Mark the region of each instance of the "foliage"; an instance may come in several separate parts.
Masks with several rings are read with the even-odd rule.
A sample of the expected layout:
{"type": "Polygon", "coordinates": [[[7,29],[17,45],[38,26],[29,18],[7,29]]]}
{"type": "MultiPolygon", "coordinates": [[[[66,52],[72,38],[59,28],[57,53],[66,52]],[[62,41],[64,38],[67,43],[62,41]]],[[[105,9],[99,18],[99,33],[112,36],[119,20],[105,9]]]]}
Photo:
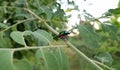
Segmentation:
{"type": "Polygon", "coordinates": [[[119,17],[120,13],[118,12],[120,8],[119,7],[115,9],[111,9],[106,13],[102,16],[99,18],[95,18],[91,15],[85,11],[84,10],[85,15],[84,15],[86,20],[81,24],[76,25],[76,27],[72,29],[77,29],[79,32],[79,34],[74,36],[69,39],[73,44],[72,44],[68,41],[64,40],[65,41],[61,42],[62,40],[57,40],[53,39],[60,33],[56,31],[62,31],[66,29],[66,25],[65,24],[67,21],[68,15],[67,17],[65,13],[69,11],[69,12],[73,10],[78,10],[78,8],[73,1],[68,0],[68,5],[71,5],[75,7],[73,8],[67,8],[66,12],[61,8],[61,4],[58,1],[54,0],[3,0],[5,1],[0,1],[0,39],[0,58],[1,56],[0,63],[0,69],[3,70],[68,70],[73,69],[74,70],[74,66],[72,69],[70,65],[74,65],[76,63],[77,70],[79,69],[88,70],[90,69],[95,70],[104,70],[102,69],[108,70],[119,69],[119,63],[116,61],[119,61],[120,56],[120,52],[119,48],[120,42],[119,37],[120,39],[120,24],[117,20],[119,17]],[[107,17],[111,18],[111,20],[102,22],[99,20],[102,18],[109,18],[107,17]],[[99,29],[96,29],[92,23],[91,25],[91,22],[99,25],[99,29]],[[77,61],[75,62],[70,62],[72,61],[77,61]],[[69,50],[67,49],[70,48],[69,50]]]}
{"type": "MultiPolygon", "coordinates": [[[[120,37],[120,27],[119,25],[120,21],[117,20],[120,18],[120,13],[118,12],[119,10],[119,5],[118,8],[113,9],[109,9],[108,12],[104,13],[101,17],[96,18],[90,14],[85,11],[84,12],[84,16],[86,20],[87,21],[84,21],[78,25],[78,29],[80,33],[81,34],[75,37],[71,38],[71,40],[73,43],[75,45],[83,52],[87,54],[88,54],[88,56],[101,62],[116,69],[117,70],[119,70],[120,69],[119,66],[119,62],[116,61],[119,61],[120,56],[119,53],[120,55],[119,51],[120,53],[119,47],[120,39],[119,41],[120,37]],[[101,19],[108,19],[110,20],[101,21],[101,19]],[[98,26],[97,28],[93,25],[97,24],[98,26]],[[99,47],[99,48],[96,47],[100,46],[99,47]],[[77,43],[76,41],[77,39],[77,43]],[[95,47],[97,48],[94,48],[95,47]]],[[[87,66],[87,64],[85,67],[82,65],[81,64],[81,68],[85,69],[83,68],[87,67],[86,68],[85,70],[89,70],[87,66]]],[[[83,59],[80,59],[80,64],[81,63],[83,64],[84,62],[86,63],[85,61],[81,61],[83,59]]],[[[114,70],[115,69],[111,69],[110,70],[114,70]]],[[[89,68],[92,66],[88,65],[90,66],[89,68]]],[[[77,54],[76,56],[78,56],[77,54]]],[[[106,70],[106,68],[104,69],[106,70]]],[[[109,69],[108,67],[108,70],[109,70],[109,69]]]]}

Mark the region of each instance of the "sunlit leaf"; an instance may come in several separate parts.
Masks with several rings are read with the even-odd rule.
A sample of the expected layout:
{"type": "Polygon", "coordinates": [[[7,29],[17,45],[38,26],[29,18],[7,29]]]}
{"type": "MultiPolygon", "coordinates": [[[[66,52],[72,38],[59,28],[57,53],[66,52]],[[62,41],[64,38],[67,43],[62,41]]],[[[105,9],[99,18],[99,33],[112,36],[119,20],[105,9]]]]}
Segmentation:
{"type": "Polygon", "coordinates": [[[64,11],[66,12],[70,12],[74,9],[68,8],[64,11]]]}

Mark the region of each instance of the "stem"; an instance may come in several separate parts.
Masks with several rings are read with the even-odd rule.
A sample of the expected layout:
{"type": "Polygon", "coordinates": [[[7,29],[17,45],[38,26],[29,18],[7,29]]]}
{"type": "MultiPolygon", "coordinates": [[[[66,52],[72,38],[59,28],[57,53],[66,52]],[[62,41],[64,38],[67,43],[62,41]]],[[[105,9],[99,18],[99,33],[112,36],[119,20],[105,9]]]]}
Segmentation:
{"type": "Polygon", "coordinates": [[[58,32],[51,27],[44,21],[44,23],[48,29],[54,33],[54,34],[58,35],[60,33],[58,32]]]}
{"type": "Polygon", "coordinates": [[[104,70],[94,62],[89,58],[82,52],[73,45],[68,41],[66,42],[68,46],[69,45],[71,49],[72,49],[76,52],[83,58],[94,66],[95,66],[97,70],[104,70]]]}
{"type": "Polygon", "coordinates": [[[19,24],[23,23],[24,22],[29,21],[34,19],[36,18],[30,18],[32,19],[28,19],[20,21],[13,25],[8,27],[8,28],[5,29],[0,32],[4,32],[11,28],[12,28],[18,25],[19,24]]]}
{"type": "Polygon", "coordinates": [[[114,70],[114,68],[109,67],[106,65],[95,60],[91,60],[94,62],[97,64],[98,64],[110,70],[114,70]]]}
{"type": "Polygon", "coordinates": [[[34,16],[35,18],[39,20],[39,21],[44,23],[48,29],[57,35],[59,34],[59,33],[48,25],[45,20],[44,20],[38,16],[30,10],[26,8],[23,9],[28,12],[34,16]]]}
{"type": "Polygon", "coordinates": [[[34,49],[38,49],[51,48],[64,47],[68,46],[66,45],[52,45],[50,46],[31,46],[19,48],[12,48],[14,49],[8,48],[1,48],[0,50],[11,50],[16,51],[27,50],[34,49]]]}
{"type": "Polygon", "coordinates": [[[30,10],[26,8],[23,9],[28,12],[40,21],[43,22],[41,21],[45,21],[43,19],[36,15],[30,10]]]}
{"type": "MultiPolygon", "coordinates": [[[[71,50],[72,49],[82,57],[87,61],[93,65],[97,70],[103,70],[103,69],[89,58],[82,52],[79,50],[73,45],[68,41],[66,43],[69,47],[70,45],[71,50]]],[[[47,24],[45,20],[44,20],[38,16],[33,12],[30,10],[25,8],[25,11],[29,12],[31,14],[40,21],[44,22],[44,23],[48,29],[57,35],[59,34],[59,33],[47,24]]]]}

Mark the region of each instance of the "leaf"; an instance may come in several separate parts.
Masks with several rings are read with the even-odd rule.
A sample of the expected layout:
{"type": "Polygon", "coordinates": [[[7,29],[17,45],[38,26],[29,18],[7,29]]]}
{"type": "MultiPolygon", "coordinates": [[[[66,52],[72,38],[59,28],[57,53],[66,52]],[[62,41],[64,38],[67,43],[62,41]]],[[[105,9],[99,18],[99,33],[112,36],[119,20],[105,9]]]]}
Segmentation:
{"type": "Polygon", "coordinates": [[[94,57],[103,63],[108,63],[110,66],[112,64],[113,60],[111,56],[108,52],[100,52],[94,57]]]}
{"type": "Polygon", "coordinates": [[[55,18],[62,18],[63,17],[65,13],[63,9],[58,8],[54,15],[55,18]]]}
{"type": "Polygon", "coordinates": [[[33,34],[32,33],[32,31],[24,31],[24,34],[25,36],[33,34]]]}
{"type": "Polygon", "coordinates": [[[16,70],[13,64],[13,57],[12,59],[13,55],[13,51],[11,50],[0,50],[0,70],[16,70]]]}
{"type": "Polygon", "coordinates": [[[15,31],[10,34],[11,38],[16,42],[22,45],[25,45],[24,37],[23,36],[31,35],[31,34],[35,37],[36,41],[37,39],[39,44],[38,44],[39,46],[42,42],[43,45],[45,45],[51,42],[53,39],[52,35],[47,32],[43,30],[38,30],[34,32],[28,31],[21,32],[19,31],[15,31]]]}
{"type": "MultiPolygon", "coordinates": [[[[41,49],[37,51],[36,54],[36,58],[43,60],[43,61],[42,65],[41,70],[60,70],[58,64],[56,57],[55,57],[53,52],[52,51],[44,50],[41,49]]],[[[40,62],[39,60],[38,62],[40,62]]]]}
{"type": "Polygon", "coordinates": [[[0,70],[33,70],[33,68],[31,64],[30,65],[29,61],[26,60],[28,59],[24,59],[17,61],[16,60],[13,64],[13,50],[0,50],[0,58],[1,56],[0,63],[0,70]]]}
{"type": "Polygon", "coordinates": [[[113,40],[117,40],[117,31],[118,31],[116,27],[111,24],[101,23],[102,28],[103,32],[104,32],[108,33],[110,38],[113,40]]]}
{"type": "Polygon", "coordinates": [[[45,19],[50,20],[51,20],[51,19],[53,15],[53,14],[52,10],[48,7],[41,7],[41,9],[38,9],[35,13],[39,15],[44,17],[45,19]]]}
{"type": "Polygon", "coordinates": [[[0,32],[0,47],[3,47],[5,48],[8,47],[6,48],[10,47],[8,48],[12,47],[11,41],[9,37],[6,35],[4,34],[6,33],[0,32]]]}
{"type": "Polygon", "coordinates": [[[84,10],[85,15],[84,16],[86,20],[87,20],[93,21],[98,20],[90,14],[85,11],[84,10]]]}
{"type": "Polygon", "coordinates": [[[120,14],[119,10],[120,12],[120,8],[116,8],[114,9],[109,9],[108,12],[110,12],[112,14],[116,15],[120,14]]]}
{"type": "Polygon", "coordinates": [[[74,9],[71,8],[68,8],[64,11],[66,12],[70,12],[74,9]]]}
{"type": "Polygon", "coordinates": [[[34,37],[39,41],[37,42],[44,42],[42,43],[47,44],[51,42],[52,40],[53,42],[53,38],[52,35],[47,32],[43,30],[38,30],[32,33],[34,37]]]}
{"type": "Polygon", "coordinates": [[[120,0],[119,0],[118,5],[119,9],[120,7],[120,0]]]}
{"type": "Polygon", "coordinates": [[[33,31],[37,29],[38,25],[36,24],[39,22],[35,21],[26,21],[28,22],[24,22],[25,30],[29,30],[33,31]]]}
{"type": "Polygon", "coordinates": [[[18,8],[14,11],[16,11],[15,16],[15,18],[21,19],[28,18],[28,19],[32,17],[31,16],[27,14],[26,15],[26,11],[25,13],[24,10],[20,8],[18,8]]]}
{"type": "Polygon", "coordinates": [[[47,16],[47,20],[51,20],[53,13],[52,15],[52,10],[51,10],[47,7],[43,7],[43,11],[47,16]]]}
{"type": "Polygon", "coordinates": [[[17,70],[33,70],[33,68],[29,61],[27,59],[23,59],[15,62],[15,67],[16,65],[17,70]]]}
{"type": "Polygon", "coordinates": [[[48,5],[53,5],[53,3],[57,2],[54,0],[41,0],[43,1],[39,1],[41,2],[45,5],[48,6],[46,5],[50,6],[48,5]]]}
{"type": "Polygon", "coordinates": [[[75,5],[74,1],[67,0],[68,4],[73,5],[75,5]]]}
{"type": "Polygon", "coordinates": [[[24,37],[23,36],[23,32],[17,31],[13,31],[10,35],[13,40],[18,43],[22,45],[25,45],[24,37]]]}
{"type": "Polygon", "coordinates": [[[64,70],[69,70],[69,66],[67,57],[63,51],[59,48],[57,48],[54,53],[55,57],[57,58],[57,62],[59,62],[59,69],[64,70]]]}
{"type": "MultiPolygon", "coordinates": [[[[4,9],[4,7],[0,7],[0,18],[3,18],[3,17],[5,13],[3,9],[4,9]]],[[[2,19],[0,19],[0,20],[1,20],[2,19]]]]}
{"type": "Polygon", "coordinates": [[[80,25],[79,24],[78,29],[80,33],[80,35],[84,42],[88,45],[92,47],[99,47],[98,42],[100,39],[99,35],[93,30],[92,26],[91,26],[88,24],[82,24],[84,25],[80,25]]]}
{"type": "Polygon", "coordinates": [[[15,2],[16,6],[19,7],[24,7],[26,2],[25,0],[20,0],[19,2],[19,0],[15,2]]]}
{"type": "Polygon", "coordinates": [[[0,23],[0,28],[8,28],[8,26],[2,23],[0,23]]]}

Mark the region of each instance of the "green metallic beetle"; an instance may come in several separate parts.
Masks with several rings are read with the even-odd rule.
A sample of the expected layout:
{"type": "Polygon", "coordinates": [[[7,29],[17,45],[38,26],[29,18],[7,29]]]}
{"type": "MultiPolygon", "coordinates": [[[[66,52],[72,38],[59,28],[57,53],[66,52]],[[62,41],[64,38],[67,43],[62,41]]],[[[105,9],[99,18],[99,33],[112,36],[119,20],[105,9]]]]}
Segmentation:
{"type": "Polygon", "coordinates": [[[68,35],[71,33],[67,31],[61,31],[58,35],[57,37],[63,40],[68,40],[68,35]]]}

